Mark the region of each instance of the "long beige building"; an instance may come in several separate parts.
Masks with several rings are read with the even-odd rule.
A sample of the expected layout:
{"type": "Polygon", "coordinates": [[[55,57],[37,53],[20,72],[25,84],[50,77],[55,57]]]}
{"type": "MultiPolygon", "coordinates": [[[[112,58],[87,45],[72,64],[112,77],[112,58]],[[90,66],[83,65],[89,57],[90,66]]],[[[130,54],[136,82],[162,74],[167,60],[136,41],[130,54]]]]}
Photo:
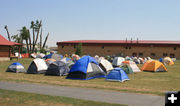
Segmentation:
{"type": "Polygon", "coordinates": [[[75,53],[76,49],[76,46],[80,43],[82,43],[83,54],[85,55],[89,55],[93,56],[95,55],[104,56],[111,55],[128,56],[147,57],[156,58],[156,59],[167,56],[174,58],[180,59],[180,41],[161,41],[143,40],[75,40],[73,41],[67,41],[57,42],[58,48],[58,53],[63,54],[71,54],[75,53]]]}

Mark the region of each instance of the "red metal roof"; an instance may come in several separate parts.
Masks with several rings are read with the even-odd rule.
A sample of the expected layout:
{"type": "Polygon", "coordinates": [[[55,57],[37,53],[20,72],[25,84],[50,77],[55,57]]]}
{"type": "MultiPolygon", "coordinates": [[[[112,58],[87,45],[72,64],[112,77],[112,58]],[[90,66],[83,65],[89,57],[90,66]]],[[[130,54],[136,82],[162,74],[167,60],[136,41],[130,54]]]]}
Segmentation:
{"type": "Polygon", "coordinates": [[[110,44],[117,43],[115,44],[119,43],[121,44],[124,43],[132,43],[147,44],[180,44],[180,41],[167,41],[153,40],[137,40],[139,41],[135,40],[130,41],[132,40],[74,40],[72,41],[67,41],[57,42],[57,44],[58,44],[62,43],[60,44],[67,43],[112,43],[110,44]]]}
{"type": "Polygon", "coordinates": [[[1,35],[0,36],[0,45],[6,45],[10,46],[15,45],[22,45],[19,43],[9,41],[1,35]]]}

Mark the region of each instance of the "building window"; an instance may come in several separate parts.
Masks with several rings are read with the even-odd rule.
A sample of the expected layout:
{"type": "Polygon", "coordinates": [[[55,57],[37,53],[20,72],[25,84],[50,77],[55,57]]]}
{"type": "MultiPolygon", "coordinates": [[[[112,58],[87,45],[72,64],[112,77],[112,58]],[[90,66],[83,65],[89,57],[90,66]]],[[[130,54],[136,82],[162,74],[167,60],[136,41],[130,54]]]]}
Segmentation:
{"type": "Polygon", "coordinates": [[[61,47],[64,48],[64,46],[61,47]]]}
{"type": "Polygon", "coordinates": [[[137,56],[137,53],[132,53],[132,56],[135,57],[137,56]]]}
{"type": "Polygon", "coordinates": [[[175,58],[175,54],[171,53],[170,56],[170,58],[175,58]]]}
{"type": "Polygon", "coordinates": [[[167,53],[163,53],[163,57],[165,57],[169,55],[167,53]]]}
{"type": "Polygon", "coordinates": [[[104,46],[102,46],[102,49],[104,49],[104,46]]]}
{"type": "Polygon", "coordinates": [[[139,57],[143,57],[143,53],[139,53],[139,57]]]}
{"type": "Polygon", "coordinates": [[[176,47],[174,47],[174,50],[176,50],[176,47]]]}
{"type": "Polygon", "coordinates": [[[156,54],[155,53],[151,53],[151,56],[154,57],[155,57],[156,54]]]}

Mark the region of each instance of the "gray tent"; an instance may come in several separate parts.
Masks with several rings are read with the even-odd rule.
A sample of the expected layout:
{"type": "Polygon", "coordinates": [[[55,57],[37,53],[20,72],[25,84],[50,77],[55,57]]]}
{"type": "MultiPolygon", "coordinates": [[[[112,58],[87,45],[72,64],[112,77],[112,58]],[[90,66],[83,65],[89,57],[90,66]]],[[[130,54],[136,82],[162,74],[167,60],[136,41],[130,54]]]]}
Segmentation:
{"type": "Polygon", "coordinates": [[[48,68],[45,74],[46,75],[59,76],[67,75],[70,69],[69,68],[67,64],[61,61],[57,61],[52,63],[51,63],[48,68]]]}
{"type": "Polygon", "coordinates": [[[12,63],[9,67],[8,65],[8,70],[7,68],[6,72],[12,72],[17,73],[22,72],[26,72],[26,70],[23,65],[17,62],[14,63],[12,63]]]}

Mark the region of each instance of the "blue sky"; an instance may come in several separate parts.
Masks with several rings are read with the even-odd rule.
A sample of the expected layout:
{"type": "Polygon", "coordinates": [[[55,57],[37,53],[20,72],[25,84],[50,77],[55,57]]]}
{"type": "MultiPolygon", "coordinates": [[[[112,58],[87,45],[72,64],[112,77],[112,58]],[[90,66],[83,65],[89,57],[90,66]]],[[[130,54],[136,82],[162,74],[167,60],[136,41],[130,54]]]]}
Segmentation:
{"type": "Polygon", "coordinates": [[[43,24],[43,31],[44,37],[49,32],[50,34],[48,44],[50,46],[56,46],[56,41],[79,40],[117,40],[122,40],[129,39],[133,38],[134,40],[138,38],[141,40],[180,40],[180,0],[0,0],[0,11],[1,15],[0,22],[0,34],[6,37],[7,35],[3,25],[8,25],[9,31],[11,35],[19,33],[18,30],[25,26],[29,28],[31,20],[42,20],[43,24]]]}

